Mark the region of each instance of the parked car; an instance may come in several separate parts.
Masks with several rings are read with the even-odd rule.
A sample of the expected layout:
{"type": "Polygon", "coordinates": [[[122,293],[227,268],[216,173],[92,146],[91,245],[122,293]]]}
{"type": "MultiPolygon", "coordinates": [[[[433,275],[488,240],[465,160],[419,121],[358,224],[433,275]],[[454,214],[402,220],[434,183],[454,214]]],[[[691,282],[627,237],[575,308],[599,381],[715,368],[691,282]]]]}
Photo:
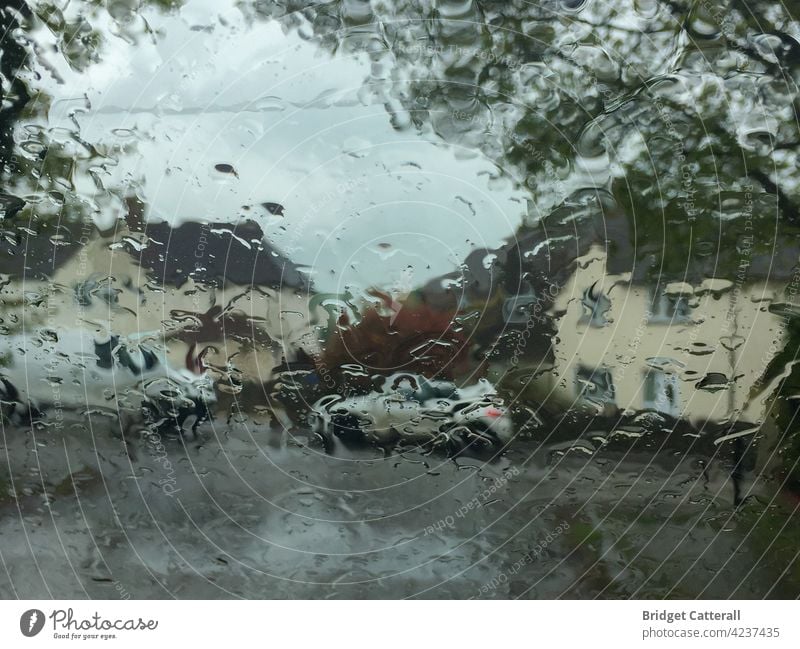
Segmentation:
{"type": "Polygon", "coordinates": [[[55,420],[70,412],[78,415],[97,409],[113,412],[145,412],[150,422],[160,428],[171,426],[180,430],[194,426],[208,416],[208,408],[216,399],[211,379],[201,366],[187,356],[184,366],[170,362],[163,347],[152,342],[124,339],[117,335],[98,338],[83,330],[44,331],[30,336],[5,336],[0,347],[0,403],[4,415],[14,420],[23,421],[39,417],[55,420]]]}
{"type": "Polygon", "coordinates": [[[338,438],[346,441],[363,440],[383,445],[390,444],[444,446],[451,448],[474,446],[479,448],[502,447],[514,436],[512,422],[491,384],[484,379],[469,387],[459,387],[447,381],[433,381],[413,375],[394,375],[386,380],[382,390],[358,395],[333,394],[324,396],[313,405],[309,420],[313,429],[328,445],[338,438]]]}

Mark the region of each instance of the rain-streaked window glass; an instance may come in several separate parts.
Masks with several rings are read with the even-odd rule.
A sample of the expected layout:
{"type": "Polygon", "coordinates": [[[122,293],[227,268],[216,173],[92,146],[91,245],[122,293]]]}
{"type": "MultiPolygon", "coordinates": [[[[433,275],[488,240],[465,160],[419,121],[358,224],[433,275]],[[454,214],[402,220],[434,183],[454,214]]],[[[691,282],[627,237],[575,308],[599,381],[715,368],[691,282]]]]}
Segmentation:
{"type": "Polygon", "coordinates": [[[797,3],[640,0],[106,0],[15,0],[0,7],[0,597],[9,599],[222,598],[498,598],[797,599],[800,478],[800,136],[800,7],[797,3]]]}

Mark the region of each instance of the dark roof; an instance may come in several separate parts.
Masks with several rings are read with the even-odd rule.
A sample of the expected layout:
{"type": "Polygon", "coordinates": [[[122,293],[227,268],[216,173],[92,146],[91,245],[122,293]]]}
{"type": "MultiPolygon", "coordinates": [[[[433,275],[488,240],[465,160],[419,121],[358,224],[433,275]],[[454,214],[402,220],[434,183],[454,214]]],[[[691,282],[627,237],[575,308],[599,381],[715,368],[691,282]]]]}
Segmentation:
{"type": "Polygon", "coordinates": [[[278,253],[264,241],[263,229],[255,222],[248,220],[235,224],[189,222],[175,228],[164,222],[145,224],[142,231],[147,237],[143,248],[139,251],[132,244],[125,247],[137,263],[148,270],[148,275],[158,282],[179,287],[191,277],[198,282],[217,284],[226,281],[242,285],[256,284],[276,288],[308,289],[308,279],[293,262],[278,253]]]}
{"type": "MultiPolygon", "coordinates": [[[[16,278],[46,281],[61,267],[68,263],[88,242],[98,237],[106,239],[109,245],[115,241],[123,241],[124,249],[156,281],[180,287],[191,276],[198,282],[218,284],[224,280],[241,285],[255,284],[274,288],[309,289],[309,280],[299,267],[277,251],[264,240],[264,232],[258,223],[249,219],[235,224],[189,222],[174,228],[165,222],[144,223],[144,205],[136,199],[127,199],[128,210],[124,220],[119,220],[111,230],[101,233],[89,220],[41,219],[33,213],[29,218],[0,218],[0,273],[16,278]],[[126,233],[134,236],[126,240],[126,233]],[[140,239],[135,245],[132,239],[140,239]]],[[[0,193],[0,210],[4,204],[0,193]]]]}
{"type": "Polygon", "coordinates": [[[462,295],[474,304],[500,286],[511,296],[533,290],[536,295],[546,296],[553,286],[560,290],[575,272],[577,260],[587,254],[592,246],[599,246],[605,253],[605,269],[608,274],[617,275],[630,272],[632,283],[659,286],[680,280],[695,285],[710,277],[751,282],[767,280],[786,281],[796,272],[800,255],[800,239],[778,236],[764,224],[765,216],[759,213],[753,226],[742,219],[723,223],[706,222],[702,228],[687,222],[647,230],[644,218],[638,222],[609,196],[599,191],[594,197],[586,192],[564,203],[534,225],[522,227],[499,248],[475,250],[468,255],[460,271],[452,272],[429,281],[422,290],[429,300],[442,300],[445,293],[457,302],[462,295]],[[489,269],[483,264],[489,254],[497,257],[489,269]],[[451,290],[446,291],[447,279],[456,284],[451,290]]]}
{"type": "MultiPolygon", "coordinates": [[[[83,225],[79,222],[61,223],[55,220],[37,222],[33,217],[30,222],[23,220],[0,219],[0,273],[14,278],[47,281],[59,267],[63,265],[79,251],[83,225]]],[[[94,225],[88,232],[95,233],[94,225]]]]}

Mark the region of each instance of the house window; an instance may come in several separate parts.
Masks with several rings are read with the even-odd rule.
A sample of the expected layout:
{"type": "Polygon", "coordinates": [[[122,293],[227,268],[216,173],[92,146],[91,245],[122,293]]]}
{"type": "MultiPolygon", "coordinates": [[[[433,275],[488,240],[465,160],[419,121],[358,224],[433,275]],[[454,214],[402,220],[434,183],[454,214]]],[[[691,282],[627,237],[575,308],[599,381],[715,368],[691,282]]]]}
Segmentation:
{"type": "Polygon", "coordinates": [[[690,308],[687,298],[683,296],[671,296],[666,294],[659,288],[655,288],[651,295],[649,323],[673,324],[690,322],[690,308]]]}
{"type": "Polygon", "coordinates": [[[528,284],[526,292],[511,297],[505,300],[503,306],[503,314],[505,322],[509,324],[524,324],[544,319],[546,306],[543,299],[536,295],[535,291],[528,284]]]}
{"type": "Polygon", "coordinates": [[[583,311],[578,324],[588,324],[594,327],[601,327],[606,325],[610,322],[607,315],[611,307],[611,301],[603,291],[598,281],[593,284],[584,290],[581,300],[583,311]]]}
{"type": "Polygon", "coordinates": [[[610,370],[606,368],[592,368],[581,366],[576,373],[576,391],[577,397],[583,399],[600,406],[615,403],[615,393],[610,370]]]}
{"type": "Polygon", "coordinates": [[[676,417],[680,414],[679,402],[678,375],[658,370],[649,370],[644,376],[644,408],[653,410],[676,417]]]}

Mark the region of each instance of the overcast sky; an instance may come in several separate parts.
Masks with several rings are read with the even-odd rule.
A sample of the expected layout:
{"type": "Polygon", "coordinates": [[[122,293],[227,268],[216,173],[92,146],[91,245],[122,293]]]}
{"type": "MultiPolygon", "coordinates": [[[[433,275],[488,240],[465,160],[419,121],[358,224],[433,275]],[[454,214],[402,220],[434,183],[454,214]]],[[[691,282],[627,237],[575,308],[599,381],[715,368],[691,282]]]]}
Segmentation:
{"type": "MultiPolygon", "coordinates": [[[[101,61],[83,74],[69,69],[57,55],[45,55],[64,82],[45,77],[40,83],[53,98],[50,126],[70,126],[69,111],[90,104],[77,118],[84,141],[120,147],[113,155],[120,161],[106,187],[137,186],[152,218],[178,223],[190,220],[233,221],[244,216],[260,221],[270,242],[298,263],[309,266],[318,290],[339,292],[346,286],[392,286],[412,280],[414,286],[455,269],[474,247],[496,247],[516,230],[526,209],[525,196],[507,180],[500,180],[495,166],[477,153],[443,144],[433,133],[419,133],[415,127],[394,128],[379,88],[363,84],[371,73],[367,54],[332,56],[274,22],[251,24],[226,0],[193,0],[178,13],[165,16],[151,10],[143,14],[154,35],[146,33],[144,21],[128,26],[137,42],[112,37],[106,40],[101,61]],[[270,214],[260,203],[279,203],[285,207],[283,216],[270,214]],[[232,165],[236,175],[215,170],[217,164],[232,165]]],[[[40,30],[43,44],[52,37],[40,30]]],[[[103,213],[106,223],[117,216],[103,213]]],[[[394,125],[405,123],[402,113],[394,125]]]]}

